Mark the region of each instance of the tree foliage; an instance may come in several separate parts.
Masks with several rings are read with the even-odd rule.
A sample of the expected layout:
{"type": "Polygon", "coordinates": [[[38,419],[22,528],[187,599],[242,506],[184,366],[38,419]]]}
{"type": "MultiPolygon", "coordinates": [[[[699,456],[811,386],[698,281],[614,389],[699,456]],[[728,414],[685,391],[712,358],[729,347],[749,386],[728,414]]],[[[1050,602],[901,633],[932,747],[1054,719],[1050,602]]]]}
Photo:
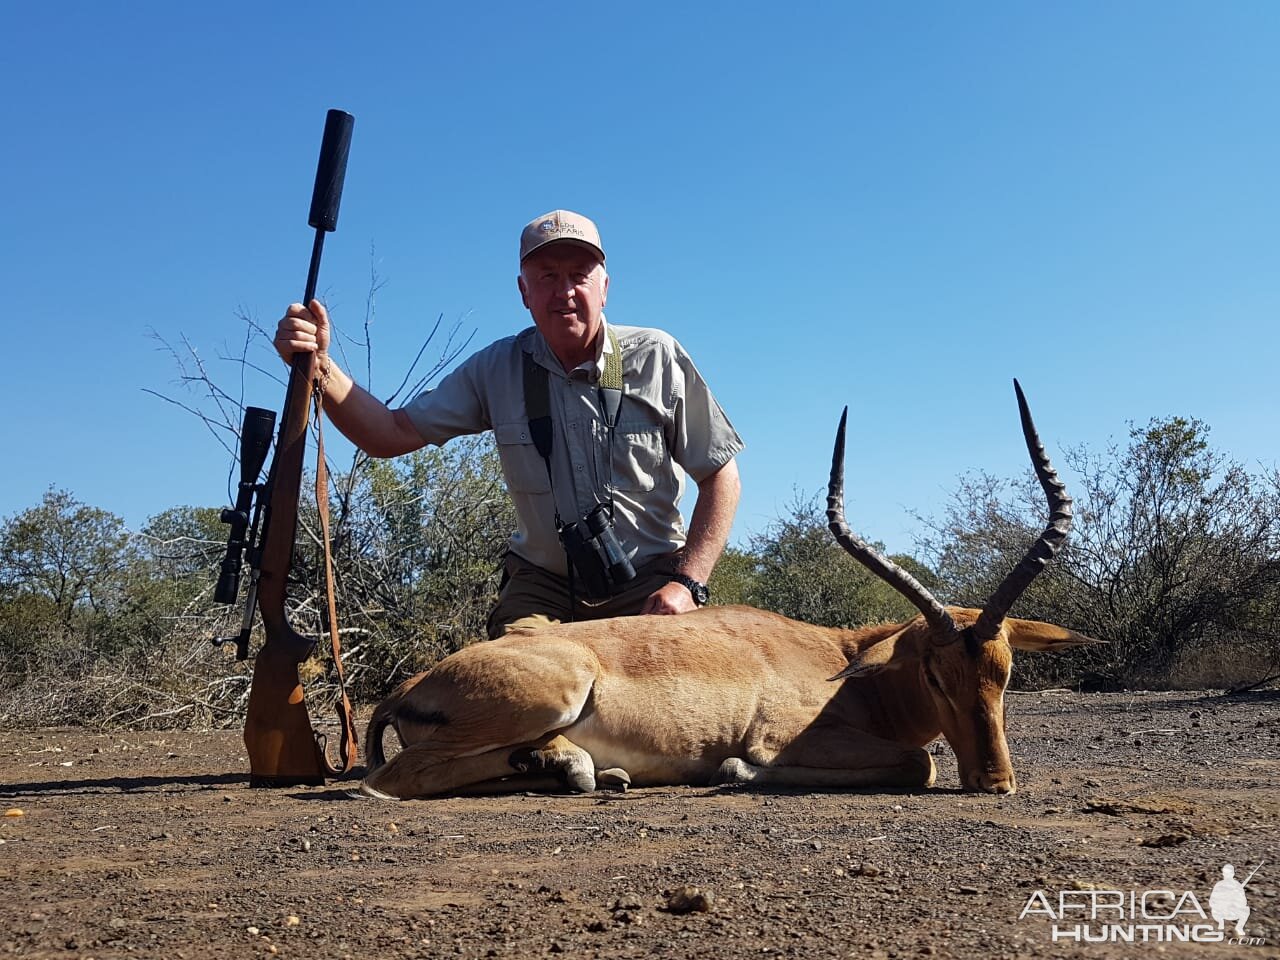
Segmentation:
{"type": "MultiPolygon", "coordinates": [[[[816,497],[805,500],[796,496],[785,515],[772,522],[763,533],[751,537],[749,550],[729,552],[717,567],[710,587],[717,602],[745,603],[811,623],[845,627],[868,623],[908,619],[918,612],[902,595],[866,570],[834,541],[816,497]]],[[[911,557],[892,557],[928,584],[932,574],[911,557]]]]}
{"type": "Polygon", "coordinates": [[[78,617],[108,612],[121,601],[125,571],[136,558],[122,520],[109,512],[83,504],[66,491],[50,489],[39,504],[5,520],[0,532],[0,587],[9,597],[21,593],[46,601],[60,622],[67,626],[78,617]]]}
{"type": "MultiPolygon", "coordinates": [[[[1252,474],[1210,446],[1208,426],[1197,420],[1171,416],[1130,429],[1127,445],[1097,454],[1082,446],[1068,451],[1062,462],[1075,478],[1069,485],[1076,501],[1074,530],[1065,549],[1019,601],[1015,611],[1060,623],[1107,641],[1107,645],[1078,653],[1052,667],[1040,663],[1041,679],[1069,679],[1078,674],[1099,685],[1168,684],[1197,662],[1202,671],[1216,661],[1223,675],[1263,682],[1280,672],[1280,486],[1275,473],[1252,474]]],[[[1044,497],[1030,474],[1019,481],[1003,481],[984,475],[966,476],[922,546],[951,601],[978,606],[1043,526],[1044,497]]]]}

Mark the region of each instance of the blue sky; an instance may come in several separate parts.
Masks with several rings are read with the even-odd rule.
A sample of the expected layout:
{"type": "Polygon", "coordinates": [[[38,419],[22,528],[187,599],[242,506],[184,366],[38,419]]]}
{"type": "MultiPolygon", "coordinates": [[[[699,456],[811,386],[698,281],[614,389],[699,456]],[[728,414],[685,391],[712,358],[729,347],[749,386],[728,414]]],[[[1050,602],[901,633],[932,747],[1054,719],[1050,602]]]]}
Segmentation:
{"type": "MultiPolygon", "coordinates": [[[[1012,474],[1025,465],[1009,379],[1020,377],[1050,450],[1124,437],[1127,422],[1174,414],[1203,418],[1217,447],[1250,465],[1276,464],[1280,117],[1280,5],[1161,2],[1046,4],[683,3],[613,4],[280,4],[69,3],[9,5],[0,56],[4,84],[0,269],[9,415],[0,420],[0,516],[34,505],[52,484],[135,525],[170,505],[224,503],[228,458],[195,419],[143,390],[180,394],[174,364],[149,335],[191,342],[225,385],[239,377],[218,355],[239,350],[241,309],[269,327],[302,289],[310,243],[307,208],[325,110],[339,106],[357,117],[339,229],[328,239],[321,283],[340,326],[359,329],[372,265],[383,280],[375,321],[374,392],[392,387],[438,314],[484,343],[527,325],[515,288],[517,231],[530,217],[559,206],[597,219],[610,255],[612,320],[668,328],[688,347],[748,444],[737,539],[760,530],[793,499],[822,489],[839,409],[850,405],[849,516],[856,529],[897,549],[911,549],[915,511],[935,513],[964,470],[1012,474]]],[[[281,388],[250,377],[246,401],[279,408],[281,388]]]]}

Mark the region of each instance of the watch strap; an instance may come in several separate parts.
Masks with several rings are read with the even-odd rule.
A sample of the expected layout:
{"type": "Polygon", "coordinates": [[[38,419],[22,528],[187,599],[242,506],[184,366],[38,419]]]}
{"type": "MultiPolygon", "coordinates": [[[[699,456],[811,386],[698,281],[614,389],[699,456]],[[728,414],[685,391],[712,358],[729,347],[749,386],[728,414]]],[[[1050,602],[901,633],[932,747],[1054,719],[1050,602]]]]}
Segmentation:
{"type": "Polygon", "coordinates": [[[685,586],[690,592],[697,606],[703,606],[709,598],[709,591],[706,585],[684,574],[676,573],[671,576],[671,580],[685,586]]]}

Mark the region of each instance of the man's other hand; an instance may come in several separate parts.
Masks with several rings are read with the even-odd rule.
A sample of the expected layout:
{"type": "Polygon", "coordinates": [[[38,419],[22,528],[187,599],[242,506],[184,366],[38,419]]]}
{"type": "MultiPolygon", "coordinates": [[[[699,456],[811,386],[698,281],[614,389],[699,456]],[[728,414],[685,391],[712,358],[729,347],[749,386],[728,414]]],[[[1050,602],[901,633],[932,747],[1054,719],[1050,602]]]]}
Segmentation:
{"type": "Polygon", "coordinates": [[[697,607],[688,588],[681,584],[673,581],[666,584],[649,596],[641,610],[641,614],[669,615],[686,613],[695,610],[697,607]]]}

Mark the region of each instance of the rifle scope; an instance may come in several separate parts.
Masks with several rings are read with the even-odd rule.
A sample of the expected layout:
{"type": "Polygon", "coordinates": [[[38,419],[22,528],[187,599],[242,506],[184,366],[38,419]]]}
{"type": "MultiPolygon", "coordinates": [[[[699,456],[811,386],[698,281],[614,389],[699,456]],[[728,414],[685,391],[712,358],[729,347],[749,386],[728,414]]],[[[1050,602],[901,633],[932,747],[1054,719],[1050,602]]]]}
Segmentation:
{"type": "Polygon", "coordinates": [[[230,525],[226,555],[223,560],[214,596],[215,602],[226,604],[234,603],[238,594],[244,551],[249,544],[246,534],[249,529],[254,495],[258,491],[257,480],[269,451],[276,417],[274,411],[255,407],[246,407],[242,426],[240,458],[241,475],[235,506],[221,512],[220,521],[230,525]]]}

